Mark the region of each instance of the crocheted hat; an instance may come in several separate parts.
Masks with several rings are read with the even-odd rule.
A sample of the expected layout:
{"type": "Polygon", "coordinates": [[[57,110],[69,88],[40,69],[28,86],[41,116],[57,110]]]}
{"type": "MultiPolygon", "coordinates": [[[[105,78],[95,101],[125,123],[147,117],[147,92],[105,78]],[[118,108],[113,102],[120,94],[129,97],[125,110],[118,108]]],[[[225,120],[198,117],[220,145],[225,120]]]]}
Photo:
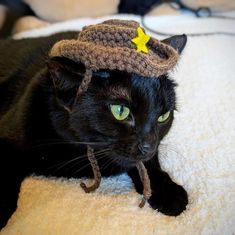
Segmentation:
{"type": "Polygon", "coordinates": [[[146,77],[157,77],[165,73],[176,65],[179,56],[176,50],[172,47],[154,38],[144,34],[144,30],[140,28],[139,23],[134,21],[116,20],[109,20],[96,25],[85,26],[79,34],[77,39],[59,41],[53,46],[50,52],[50,57],[65,57],[79,63],[83,63],[86,67],[86,71],[82,82],[78,91],[78,95],[86,91],[90,82],[92,76],[92,72],[101,69],[119,70],[140,75],[146,77]],[[138,39],[140,33],[144,36],[145,42],[138,39]],[[139,46],[143,48],[144,47],[146,49],[139,50],[139,46]]]}

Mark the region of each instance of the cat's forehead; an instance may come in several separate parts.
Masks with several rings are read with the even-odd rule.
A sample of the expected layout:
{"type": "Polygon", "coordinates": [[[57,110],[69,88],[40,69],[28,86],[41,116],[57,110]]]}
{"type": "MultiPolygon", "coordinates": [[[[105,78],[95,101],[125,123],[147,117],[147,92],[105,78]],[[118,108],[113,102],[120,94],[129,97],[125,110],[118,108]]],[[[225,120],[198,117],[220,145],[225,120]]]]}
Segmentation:
{"type": "Polygon", "coordinates": [[[160,83],[158,78],[152,79],[153,78],[142,77],[134,74],[120,73],[110,74],[112,75],[108,78],[109,82],[107,88],[107,93],[109,97],[116,99],[125,99],[129,101],[130,101],[138,96],[139,98],[144,99],[154,98],[156,93],[160,86],[160,83]]]}
{"type": "Polygon", "coordinates": [[[110,98],[117,99],[125,99],[129,101],[131,101],[131,90],[124,86],[120,85],[116,85],[118,84],[114,85],[113,85],[109,87],[108,91],[110,98]]]}

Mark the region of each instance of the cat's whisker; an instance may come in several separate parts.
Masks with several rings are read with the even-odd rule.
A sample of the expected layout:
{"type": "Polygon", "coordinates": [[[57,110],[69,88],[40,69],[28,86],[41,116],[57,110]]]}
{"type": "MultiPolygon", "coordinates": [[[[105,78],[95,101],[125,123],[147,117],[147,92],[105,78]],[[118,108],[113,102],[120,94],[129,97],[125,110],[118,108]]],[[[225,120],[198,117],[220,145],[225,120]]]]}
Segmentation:
{"type": "Polygon", "coordinates": [[[111,160],[107,162],[105,166],[102,167],[102,169],[103,171],[109,167],[110,167],[111,164],[113,164],[113,161],[111,160]]]}
{"type": "Polygon", "coordinates": [[[98,145],[103,146],[110,146],[114,143],[107,143],[107,141],[105,142],[82,142],[74,141],[70,143],[78,144],[91,145],[92,146],[93,145],[97,146],[95,145],[100,146],[98,145]]]}
{"type": "MultiPolygon", "coordinates": [[[[70,160],[65,162],[65,164],[61,163],[64,165],[60,167],[64,167],[66,165],[76,161],[84,161],[88,159],[87,156],[87,154],[85,154],[74,158],[70,160]]],[[[107,150],[102,150],[95,152],[95,156],[98,157],[100,155],[101,155],[107,151],[108,153],[109,149],[105,149],[107,150]]]]}
{"type": "MultiPolygon", "coordinates": [[[[160,151],[160,154],[164,154],[161,152],[165,151],[163,152],[171,152],[175,153],[181,157],[184,157],[184,155],[178,151],[176,146],[169,144],[160,144],[161,147],[163,151],[160,151]]],[[[165,157],[168,155],[164,156],[165,157]]]]}
{"type": "Polygon", "coordinates": [[[73,176],[80,172],[82,170],[88,167],[89,165],[90,167],[90,162],[88,163],[85,165],[84,165],[73,173],[73,176]]]}
{"type": "Polygon", "coordinates": [[[169,156],[165,153],[161,153],[161,155],[164,159],[168,157],[169,156]]]}
{"type": "MultiPolygon", "coordinates": [[[[72,169],[72,168],[77,166],[79,164],[85,161],[89,161],[87,155],[85,159],[84,157],[82,160],[77,159],[79,160],[75,162],[71,167],[65,169],[69,170],[72,169]]],[[[97,160],[100,160],[108,156],[105,154],[108,152],[103,152],[101,153],[100,153],[96,155],[95,156],[97,160]]]]}
{"type": "Polygon", "coordinates": [[[112,159],[108,159],[106,162],[101,168],[103,170],[107,169],[109,166],[115,162],[114,159],[110,158],[112,159]]]}
{"type": "Polygon", "coordinates": [[[118,158],[118,162],[120,169],[121,167],[121,172],[124,168],[123,160],[119,159],[118,158]]]}
{"type": "Polygon", "coordinates": [[[90,166],[90,162],[88,163],[77,170],[72,174],[74,175],[78,173],[82,170],[89,166],[90,166]]]}
{"type": "MultiPolygon", "coordinates": [[[[56,168],[56,172],[57,171],[68,165],[72,163],[72,162],[79,161],[79,160],[82,161],[84,160],[84,162],[87,158],[87,154],[86,154],[79,156],[72,159],[68,161],[64,161],[61,163],[55,165],[49,168],[54,168],[58,166],[58,168],[56,168]]],[[[110,151],[109,147],[108,149],[100,150],[95,152],[94,154],[97,156],[98,156],[106,152],[109,152],[110,151]]]]}
{"type": "MultiPolygon", "coordinates": [[[[173,147],[177,149],[179,148],[179,145],[173,144],[172,142],[169,142],[165,143],[160,143],[160,145],[166,146],[173,147]]],[[[190,146],[184,143],[184,145],[182,146],[186,147],[190,147],[190,146]]]]}
{"type": "MultiPolygon", "coordinates": [[[[79,169],[74,172],[73,175],[77,174],[78,173],[82,170],[89,166],[90,165],[90,161],[89,163],[83,166],[79,169]]],[[[98,158],[97,159],[97,160],[101,160],[103,158],[107,157],[107,155],[104,155],[98,158]]],[[[105,154],[106,154],[106,153],[105,152],[105,154]]]]}
{"type": "Polygon", "coordinates": [[[57,142],[46,143],[38,144],[33,146],[32,148],[37,148],[46,146],[59,145],[63,144],[80,145],[78,144],[84,145],[88,145],[103,146],[108,146],[112,144],[110,143],[111,144],[107,144],[107,142],[88,142],[72,141],[55,141],[57,142]]]}

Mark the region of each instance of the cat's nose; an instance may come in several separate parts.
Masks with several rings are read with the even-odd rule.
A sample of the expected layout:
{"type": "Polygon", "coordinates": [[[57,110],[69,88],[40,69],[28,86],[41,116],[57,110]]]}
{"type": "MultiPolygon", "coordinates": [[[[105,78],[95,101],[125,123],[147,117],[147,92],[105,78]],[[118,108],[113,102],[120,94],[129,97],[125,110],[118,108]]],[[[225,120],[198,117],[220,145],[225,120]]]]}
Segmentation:
{"type": "Polygon", "coordinates": [[[151,151],[152,153],[152,148],[150,144],[145,142],[146,143],[142,143],[138,144],[138,148],[141,153],[141,154],[146,155],[150,153],[151,151]]]}

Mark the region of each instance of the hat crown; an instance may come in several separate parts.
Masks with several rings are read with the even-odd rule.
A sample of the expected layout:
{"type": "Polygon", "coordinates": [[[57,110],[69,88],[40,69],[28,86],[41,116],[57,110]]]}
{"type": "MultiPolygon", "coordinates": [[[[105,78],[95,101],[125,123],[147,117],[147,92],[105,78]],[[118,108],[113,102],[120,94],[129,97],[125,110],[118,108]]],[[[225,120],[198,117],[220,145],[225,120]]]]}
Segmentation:
{"type": "Polygon", "coordinates": [[[78,37],[78,40],[80,40],[84,42],[89,42],[104,46],[115,47],[127,47],[133,49],[135,48],[135,46],[131,41],[132,38],[136,37],[137,33],[138,32],[136,31],[139,26],[138,22],[132,21],[114,20],[110,20],[96,25],[85,26],[81,32],[78,37]]]}

